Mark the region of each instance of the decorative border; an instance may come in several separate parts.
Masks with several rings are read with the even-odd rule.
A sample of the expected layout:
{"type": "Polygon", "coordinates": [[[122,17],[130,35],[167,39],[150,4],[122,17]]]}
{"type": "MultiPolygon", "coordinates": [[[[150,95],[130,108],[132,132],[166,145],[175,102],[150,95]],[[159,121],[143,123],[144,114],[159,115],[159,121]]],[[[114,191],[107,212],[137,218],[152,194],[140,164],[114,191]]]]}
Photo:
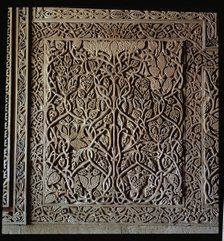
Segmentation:
{"type": "Polygon", "coordinates": [[[203,203],[204,207],[218,206],[219,196],[218,190],[219,188],[219,166],[218,162],[219,144],[219,134],[218,130],[219,128],[218,123],[219,117],[218,86],[218,68],[214,68],[214,66],[205,66],[202,71],[203,71],[203,97],[202,95],[203,101],[203,134],[202,143],[203,147],[202,152],[202,157],[204,161],[203,166],[203,177],[204,179],[203,188],[209,192],[205,195],[204,192],[203,203]]]}
{"type": "Polygon", "coordinates": [[[3,170],[3,199],[2,204],[3,202],[3,208],[11,206],[10,205],[10,171],[11,169],[10,164],[11,136],[11,101],[12,85],[11,81],[12,81],[11,73],[12,65],[11,61],[12,49],[12,8],[8,9],[7,31],[7,54],[6,59],[7,57],[6,66],[6,77],[5,98],[5,116],[4,137],[4,149],[3,170]]]}
{"type": "Polygon", "coordinates": [[[89,9],[69,8],[37,7],[33,9],[33,22],[63,22],[61,21],[70,22],[94,22],[117,21],[121,22],[124,21],[138,21],[138,22],[150,20],[152,21],[165,20],[182,22],[203,21],[203,32],[207,35],[203,42],[204,48],[209,48],[218,47],[218,39],[217,35],[216,26],[217,19],[216,14],[212,13],[200,12],[186,12],[164,11],[144,11],[134,10],[100,9],[89,9]]]}
{"type": "Polygon", "coordinates": [[[9,211],[3,212],[3,223],[20,224],[26,224],[26,210],[27,174],[27,153],[28,143],[27,139],[28,125],[28,29],[28,8],[16,8],[16,47],[15,60],[10,60],[15,62],[15,124],[14,147],[14,157],[13,164],[14,168],[13,193],[13,207],[9,211]]]}
{"type": "MultiPolygon", "coordinates": [[[[190,210],[185,208],[181,209],[171,208],[166,209],[149,207],[142,207],[136,217],[132,215],[136,208],[126,207],[123,209],[112,207],[84,207],[58,208],[53,206],[49,207],[38,207],[39,203],[31,204],[34,205],[32,212],[36,212],[35,216],[31,215],[34,222],[83,223],[124,223],[133,224],[137,223],[146,224],[172,224],[170,223],[193,224],[202,223],[217,226],[218,207],[199,207],[200,211],[196,214],[194,209],[190,210]],[[107,214],[104,220],[99,219],[102,212],[107,214]],[[44,217],[42,212],[48,213],[44,217]]],[[[16,48],[16,85],[15,89],[16,94],[15,111],[17,117],[15,121],[16,127],[14,171],[14,207],[12,211],[3,212],[3,223],[20,224],[26,224],[26,192],[27,150],[28,144],[27,139],[28,121],[28,117],[27,113],[28,109],[28,22],[28,8],[18,8],[16,20],[17,25],[16,48]]],[[[176,19],[180,19],[181,23],[199,23],[203,32],[197,34],[203,37],[202,46],[198,47],[198,42],[196,41],[196,51],[203,52],[198,54],[202,58],[206,67],[211,60],[217,57],[217,49],[218,43],[216,29],[216,14],[208,13],[178,13],[178,15],[174,12],[154,12],[142,11],[152,13],[148,21],[142,17],[134,18],[135,17],[125,19],[121,16],[118,18],[109,17],[92,19],[91,17],[85,17],[77,19],[73,18],[69,20],[65,18],[65,22],[75,22],[74,24],[89,22],[97,23],[108,22],[113,22],[117,23],[124,22],[133,22],[139,19],[145,22],[159,23],[170,22],[177,23],[176,19]]],[[[195,87],[189,80],[189,89],[196,88],[195,94],[201,92],[202,73],[195,73],[191,73],[188,78],[196,77],[200,85],[195,87]]],[[[34,18],[35,25],[42,22],[64,22],[59,18],[44,18],[40,19],[34,18]]],[[[198,206],[196,197],[191,197],[186,201],[191,204],[191,208],[198,206]]],[[[93,11],[105,11],[112,14],[114,10],[91,10],[69,9],[72,11],[84,12],[93,11]]],[[[189,149],[187,152],[187,158],[195,151],[198,153],[197,147],[193,147],[193,150],[189,149]]],[[[202,118],[200,109],[196,120],[199,124],[202,118]]],[[[200,193],[199,180],[193,188],[200,193]]],[[[40,171],[37,175],[41,175],[41,163],[34,163],[40,171]]],[[[192,60],[196,55],[195,51],[188,61],[194,64],[194,60],[192,60]]],[[[36,200],[40,198],[39,192],[35,190],[37,195],[36,200]]],[[[130,13],[133,11],[124,10],[123,13],[130,13]]],[[[44,8],[43,10],[48,11],[53,8],[44,8]]],[[[34,181],[41,185],[41,180],[34,181]]],[[[194,169],[193,175],[199,170],[194,169]]],[[[54,8],[56,12],[61,9],[54,8]]],[[[187,191],[189,191],[191,187],[187,187],[187,191]]],[[[196,137],[200,139],[201,134],[196,137]]],[[[119,16],[120,12],[114,15],[119,16]]],[[[42,122],[41,117],[38,121],[42,122]]]]}
{"type": "MultiPolygon", "coordinates": [[[[59,207],[55,205],[45,207],[42,203],[42,183],[43,165],[34,154],[31,158],[32,166],[36,181],[32,181],[32,196],[33,200],[32,215],[32,219],[34,223],[71,223],[75,224],[86,223],[107,223],[157,225],[179,224],[194,225],[204,225],[217,226],[218,216],[218,208],[213,205],[209,207],[203,207],[202,202],[203,195],[201,192],[201,186],[202,182],[200,174],[203,169],[201,147],[202,129],[201,125],[203,116],[201,106],[202,103],[203,81],[202,71],[204,66],[211,65],[217,65],[217,60],[218,52],[216,46],[204,47],[205,43],[212,42],[216,42],[213,38],[216,32],[215,14],[206,13],[199,18],[199,14],[191,13],[184,13],[188,16],[194,15],[191,19],[177,21],[160,19],[156,20],[154,19],[142,22],[128,21],[116,19],[116,21],[109,19],[92,21],[89,17],[81,21],[54,21],[51,19],[48,21],[37,21],[33,23],[34,45],[34,50],[31,52],[39,52],[38,56],[33,56],[33,67],[41,68],[44,57],[42,47],[44,39],[54,36],[60,36],[60,39],[73,38],[115,38],[126,39],[126,32],[131,31],[135,39],[144,39],[147,38],[161,40],[169,38],[182,39],[186,44],[187,59],[183,62],[187,65],[186,74],[187,85],[185,88],[187,98],[186,99],[187,118],[186,125],[187,133],[185,147],[186,158],[185,162],[186,180],[186,192],[187,198],[183,208],[165,208],[148,206],[146,207],[134,207],[130,206],[120,207],[109,207],[103,206],[99,207],[85,206],[59,207]],[[162,36],[154,35],[149,32],[156,29],[155,25],[163,27],[174,26],[177,28],[174,32],[168,31],[162,36]],[[139,38],[138,33],[133,32],[138,24],[145,24],[145,33],[139,38]],[[205,30],[205,22],[200,18],[204,17],[208,21],[207,25],[214,27],[209,31],[214,34],[208,36],[205,30]],[[108,30],[105,34],[99,30],[108,30]],[[66,27],[68,31],[63,31],[66,27]],[[112,31],[109,30],[113,27],[112,31]]],[[[39,154],[43,153],[43,144],[41,140],[42,125],[43,119],[43,111],[38,108],[37,104],[33,102],[31,128],[36,127],[33,134],[40,141],[32,144],[32,153],[38,152],[39,154]]],[[[43,72],[33,80],[33,92],[39,99],[38,104],[42,106],[43,98],[43,72]]]]}

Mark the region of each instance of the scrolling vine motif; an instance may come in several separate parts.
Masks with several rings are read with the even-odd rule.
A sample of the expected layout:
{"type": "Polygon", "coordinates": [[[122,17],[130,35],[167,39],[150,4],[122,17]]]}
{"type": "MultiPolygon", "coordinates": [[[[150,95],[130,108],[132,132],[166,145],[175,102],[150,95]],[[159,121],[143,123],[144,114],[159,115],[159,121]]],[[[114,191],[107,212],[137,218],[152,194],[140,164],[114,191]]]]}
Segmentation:
{"type": "Polygon", "coordinates": [[[182,52],[181,43],[173,41],[164,42],[156,41],[114,41],[106,40],[90,41],[77,39],[72,41],[52,40],[47,40],[47,77],[48,81],[45,92],[47,109],[45,118],[46,140],[45,203],[101,203],[106,204],[145,203],[173,205],[182,204],[181,176],[182,156],[183,109],[182,104],[183,68],[180,62],[182,52]]]}
{"type": "Polygon", "coordinates": [[[205,189],[204,196],[204,203],[206,206],[211,205],[218,204],[219,195],[218,194],[219,177],[218,170],[219,172],[218,163],[218,158],[217,153],[219,152],[218,139],[218,120],[219,116],[218,107],[218,99],[216,98],[218,95],[218,70],[219,69],[215,68],[208,67],[204,69],[205,86],[204,87],[204,105],[203,112],[204,116],[203,120],[204,142],[203,140],[204,149],[203,156],[205,161],[204,166],[204,191],[205,189]]]}
{"type": "MultiPolygon", "coordinates": [[[[10,61],[15,61],[16,71],[16,76],[15,81],[16,91],[15,116],[16,116],[15,121],[16,128],[15,135],[15,144],[14,148],[15,156],[14,160],[8,160],[13,161],[14,175],[13,177],[15,181],[13,183],[13,209],[9,211],[3,211],[3,222],[8,223],[17,223],[22,224],[26,223],[26,180],[27,176],[26,171],[27,159],[27,137],[28,125],[27,121],[28,101],[27,97],[28,85],[28,80],[27,78],[28,72],[28,10],[27,8],[16,8],[16,22],[18,30],[16,34],[16,42],[17,52],[16,58],[10,61]]],[[[10,71],[12,69],[7,69],[10,71]]]]}
{"type": "Polygon", "coordinates": [[[107,21],[118,21],[127,20],[131,21],[160,20],[174,20],[177,22],[186,22],[190,21],[197,20],[203,21],[203,25],[205,32],[205,47],[218,47],[218,40],[216,28],[216,14],[211,13],[199,12],[186,12],[164,11],[144,11],[134,10],[102,9],[84,9],[54,8],[38,7],[33,9],[33,20],[37,22],[45,21],[48,22],[54,21],[55,22],[65,21],[80,22],[98,21],[102,22],[107,21]]]}
{"type": "Polygon", "coordinates": [[[9,198],[10,192],[10,123],[11,101],[10,102],[11,95],[11,71],[10,73],[11,67],[11,61],[10,63],[11,57],[11,35],[12,13],[12,9],[8,9],[8,20],[7,25],[8,23],[7,30],[7,63],[6,61],[7,67],[6,78],[5,99],[5,118],[4,139],[4,151],[3,172],[3,207],[9,207],[9,202],[10,196],[9,198]]]}
{"type": "MultiPolygon", "coordinates": [[[[218,60],[216,22],[216,14],[210,13],[167,12],[147,11],[34,8],[32,24],[31,93],[31,109],[27,110],[28,82],[27,76],[28,66],[28,8],[18,8],[16,22],[18,28],[16,51],[15,71],[16,75],[15,142],[15,158],[13,165],[15,180],[13,193],[14,197],[13,210],[3,212],[3,223],[26,223],[26,148],[30,147],[31,222],[96,223],[112,223],[171,224],[175,223],[188,224],[204,223],[216,225],[218,217],[218,107],[218,60]],[[30,138],[27,146],[27,111],[30,111],[30,138]],[[185,58],[181,58],[183,50],[185,58]]],[[[5,164],[11,160],[6,160],[9,136],[5,131],[5,164]]],[[[6,88],[6,112],[9,105],[8,93],[6,88]]],[[[7,64],[7,71],[11,71],[11,66],[7,64]]],[[[4,194],[7,187],[5,181],[4,194]]]]}
{"type": "MultiPolygon", "coordinates": [[[[207,201],[206,207],[201,204],[206,188],[200,174],[205,170],[202,157],[203,119],[202,111],[203,101],[202,94],[204,90],[202,73],[203,67],[208,66],[212,69],[218,64],[217,48],[204,48],[215,44],[203,46],[205,42],[215,43],[215,16],[207,14],[182,13],[176,18],[182,21],[176,23],[163,16],[143,22],[98,20],[91,22],[86,16],[83,21],[54,21],[50,19],[42,22],[36,19],[32,26],[33,39],[32,48],[32,80],[30,157],[32,169],[31,189],[32,193],[32,218],[33,222],[110,223],[141,223],[150,224],[154,223],[169,224],[175,223],[188,224],[205,223],[216,224],[218,215],[217,199],[207,201]],[[159,55],[168,52],[173,54],[164,56],[165,67],[159,67],[159,55]],[[209,35],[203,31],[203,21],[196,21],[207,18],[206,26],[210,26],[209,35]],[[168,50],[172,44],[180,49],[176,52],[168,50]],[[177,74],[172,69],[173,60],[176,64],[177,74]],[[155,59],[151,58],[150,52],[155,51],[155,59]],[[184,48],[185,58],[179,58],[184,48]],[[130,51],[124,51],[128,42],[130,51]],[[165,140],[172,141],[169,146],[165,140]],[[133,154],[127,151],[131,148],[133,154]],[[112,178],[114,169],[116,175],[112,178]],[[185,69],[181,66],[185,62],[185,69]],[[168,192],[163,188],[167,186],[168,192]],[[168,106],[163,110],[163,105],[168,106]]],[[[207,185],[213,186],[209,174],[210,164],[206,174],[207,185]]],[[[217,151],[214,145],[210,148],[216,157],[217,151]]],[[[212,82],[214,75],[211,74],[208,83],[212,82]]],[[[218,107],[214,103],[213,107],[216,112],[218,107]]],[[[216,84],[210,86],[212,91],[216,84]]],[[[215,193],[215,189],[207,194],[215,193]]]]}

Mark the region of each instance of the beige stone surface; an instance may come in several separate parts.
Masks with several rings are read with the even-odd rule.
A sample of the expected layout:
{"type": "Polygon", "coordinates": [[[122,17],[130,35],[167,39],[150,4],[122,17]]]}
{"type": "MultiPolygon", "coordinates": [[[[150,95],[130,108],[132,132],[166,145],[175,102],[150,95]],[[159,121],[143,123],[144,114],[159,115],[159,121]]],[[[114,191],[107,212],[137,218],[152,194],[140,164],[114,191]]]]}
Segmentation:
{"type": "Polygon", "coordinates": [[[30,225],[4,225],[2,231],[3,234],[145,234],[160,234],[164,233],[175,234],[175,233],[180,234],[180,233],[185,234],[195,233],[201,234],[205,233],[216,234],[219,232],[217,227],[200,226],[193,228],[190,226],[158,226],[160,225],[155,226],[133,225],[118,225],[120,224],[114,225],[113,224],[107,225],[100,224],[90,225],[86,224],[80,225],[70,225],[66,224],[62,225],[52,224],[34,224],[30,225]]]}
{"type": "Polygon", "coordinates": [[[218,123],[219,114],[218,97],[218,38],[216,28],[216,13],[207,13],[98,9],[54,8],[29,8],[9,9],[8,30],[5,133],[3,201],[3,233],[194,233],[217,233],[219,212],[218,205],[219,196],[218,123]],[[12,26],[15,26],[15,34],[12,34],[12,26]],[[28,216],[31,224],[26,225],[28,216]],[[15,99],[11,97],[11,93],[15,93],[15,99]]]}

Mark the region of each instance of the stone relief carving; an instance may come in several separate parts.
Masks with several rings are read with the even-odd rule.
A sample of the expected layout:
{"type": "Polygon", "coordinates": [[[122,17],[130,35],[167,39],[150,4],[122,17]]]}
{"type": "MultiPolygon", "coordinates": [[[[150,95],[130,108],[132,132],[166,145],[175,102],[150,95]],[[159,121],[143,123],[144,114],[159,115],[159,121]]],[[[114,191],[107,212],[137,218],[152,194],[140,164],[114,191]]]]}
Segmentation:
{"type": "Polygon", "coordinates": [[[218,158],[217,153],[219,152],[218,133],[218,120],[219,116],[218,109],[218,69],[211,67],[205,67],[204,72],[204,96],[203,94],[204,99],[203,114],[204,112],[203,124],[204,136],[203,140],[204,140],[203,144],[204,148],[203,152],[204,166],[204,200],[206,207],[214,204],[218,204],[218,197],[219,199],[218,190],[219,181],[218,168],[218,158]]]}
{"type": "MultiPolygon", "coordinates": [[[[150,21],[159,20],[172,20],[185,22],[192,22],[195,20],[202,20],[204,23],[205,32],[206,36],[205,35],[204,43],[206,47],[218,47],[218,41],[216,23],[216,14],[204,12],[186,12],[164,11],[153,11],[125,10],[121,10],[113,9],[115,10],[101,9],[76,9],[60,8],[38,7],[33,9],[33,22],[49,21],[60,22],[64,21],[73,22],[85,22],[96,21],[101,22],[111,20],[117,21],[118,19],[121,23],[124,20],[134,21],[138,20],[139,22],[147,20],[152,20],[150,21]]],[[[163,34],[162,31],[160,31],[160,34],[163,34]]]]}
{"type": "MultiPolygon", "coordinates": [[[[211,13],[190,13],[135,11],[41,8],[34,8],[33,13],[32,31],[31,72],[30,137],[29,141],[31,169],[31,222],[96,223],[185,224],[203,223],[217,225],[218,217],[218,88],[217,84],[218,74],[218,59],[216,25],[216,15],[211,13]]],[[[28,17],[24,7],[20,12],[20,19],[28,17]]],[[[24,175],[17,170],[17,176],[24,180],[24,175]]],[[[23,68],[25,62],[21,60],[18,70],[23,68]]],[[[25,196],[20,194],[21,202],[25,203],[25,196]]],[[[26,118],[26,112],[16,112],[22,116],[26,118]]],[[[21,47],[21,54],[27,52],[21,47]]],[[[23,135],[19,134],[24,143],[23,135]]],[[[28,31],[26,26],[22,31],[28,31]]],[[[18,161],[23,165],[25,161],[18,161]]]]}
{"type": "MultiPolygon", "coordinates": [[[[3,212],[3,222],[16,223],[26,223],[26,189],[27,191],[26,184],[27,148],[27,136],[28,126],[27,117],[28,98],[27,100],[28,92],[28,81],[27,77],[28,73],[28,8],[18,8],[16,11],[16,27],[17,31],[16,36],[16,46],[17,48],[15,61],[16,69],[16,73],[14,77],[15,82],[16,98],[14,105],[15,105],[15,124],[14,147],[14,158],[13,162],[14,170],[13,179],[15,180],[13,184],[13,205],[14,206],[10,207],[10,211],[3,212]]],[[[12,71],[8,65],[8,71],[12,71]]],[[[6,103],[10,100],[6,98],[6,103]]],[[[9,79],[6,81],[14,81],[9,79]]],[[[7,95],[7,88],[6,90],[6,97],[7,95]]],[[[13,161],[9,159],[8,161],[13,161]]]]}
{"type": "Polygon", "coordinates": [[[73,39],[75,40],[45,40],[46,57],[45,61],[47,81],[45,85],[45,138],[45,167],[44,182],[46,195],[44,199],[46,203],[63,203],[76,204],[85,203],[108,204],[149,203],[163,205],[177,205],[181,203],[182,195],[181,185],[182,181],[181,173],[182,160],[183,110],[182,106],[183,66],[181,65],[182,43],[171,41],[167,42],[163,41],[87,40],[73,39]]]}
{"type": "Polygon", "coordinates": [[[6,74],[5,101],[5,118],[4,139],[4,150],[3,171],[3,200],[2,198],[3,207],[9,207],[10,197],[9,198],[10,192],[10,146],[11,148],[10,141],[11,137],[10,139],[11,109],[11,100],[10,102],[11,94],[11,74],[10,70],[11,62],[11,38],[12,32],[11,34],[12,24],[12,9],[8,10],[7,31],[7,70],[6,74]]]}

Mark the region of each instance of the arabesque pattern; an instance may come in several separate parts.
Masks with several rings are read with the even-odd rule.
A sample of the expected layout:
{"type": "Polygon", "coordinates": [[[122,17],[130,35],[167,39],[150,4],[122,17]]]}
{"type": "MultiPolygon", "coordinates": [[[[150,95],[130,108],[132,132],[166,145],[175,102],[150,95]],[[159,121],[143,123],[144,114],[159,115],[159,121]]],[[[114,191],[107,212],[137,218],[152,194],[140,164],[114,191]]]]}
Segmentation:
{"type": "Polygon", "coordinates": [[[183,85],[183,68],[181,64],[182,50],[182,43],[174,41],[151,41],[143,40],[137,41],[85,40],[75,39],[73,40],[46,40],[46,55],[47,83],[45,89],[45,104],[46,108],[45,123],[46,137],[45,151],[46,155],[45,164],[45,203],[54,203],[123,204],[130,204],[137,203],[165,205],[180,205],[182,198],[182,182],[181,171],[182,165],[183,113],[182,103],[183,99],[182,89],[183,85]]]}
{"type": "MultiPolygon", "coordinates": [[[[27,156],[28,142],[27,138],[28,126],[28,47],[28,38],[29,38],[28,34],[29,30],[28,21],[28,8],[16,8],[16,27],[17,31],[15,35],[15,39],[11,40],[16,42],[16,53],[15,59],[11,58],[11,64],[7,66],[9,71],[11,71],[11,74],[14,73],[12,67],[13,63],[15,66],[15,75],[12,75],[14,79],[10,80],[6,80],[13,82],[14,91],[16,92],[15,97],[15,101],[10,105],[13,105],[14,113],[14,119],[10,128],[15,131],[15,133],[11,132],[11,133],[8,137],[8,142],[13,137],[14,142],[12,146],[9,142],[8,143],[13,150],[14,154],[14,159],[9,159],[9,167],[13,166],[13,176],[10,176],[10,182],[12,182],[13,190],[10,194],[13,197],[8,197],[13,200],[13,204],[10,211],[3,212],[3,222],[10,223],[26,224],[26,211],[27,171],[27,156]]],[[[8,152],[8,158],[12,155],[8,152]]],[[[8,101],[12,101],[8,99],[8,101]]]]}
{"type": "Polygon", "coordinates": [[[160,224],[170,225],[177,224],[218,226],[218,190],[219,186],[218,165],[218,43],[216,27],[216,14],[210,13],[91,9],[59,8],[33,8],[33,19],[29,23],[28,8],[17,8],[16,24],[17,28],[15,43],[16,57],[8,67],[15,66],[16,87],[14,91],[16,99],[15,110],[15,131],[6,137],[5,144],[11,136],[15,136],[14,159],[4,161],[13,167],[13,206],[3,212],[3,222],[8,223],[25,223],[28,215],[32,223],[117,223],[149,225],[160,224]],[[30,209],[26,210],[27,177],[29,181],[30,209]],[[32,33],[32,43],[29,45],[29,25],[32,33]],[[27,160],[30,168],[27,173],[27,160]]]}

